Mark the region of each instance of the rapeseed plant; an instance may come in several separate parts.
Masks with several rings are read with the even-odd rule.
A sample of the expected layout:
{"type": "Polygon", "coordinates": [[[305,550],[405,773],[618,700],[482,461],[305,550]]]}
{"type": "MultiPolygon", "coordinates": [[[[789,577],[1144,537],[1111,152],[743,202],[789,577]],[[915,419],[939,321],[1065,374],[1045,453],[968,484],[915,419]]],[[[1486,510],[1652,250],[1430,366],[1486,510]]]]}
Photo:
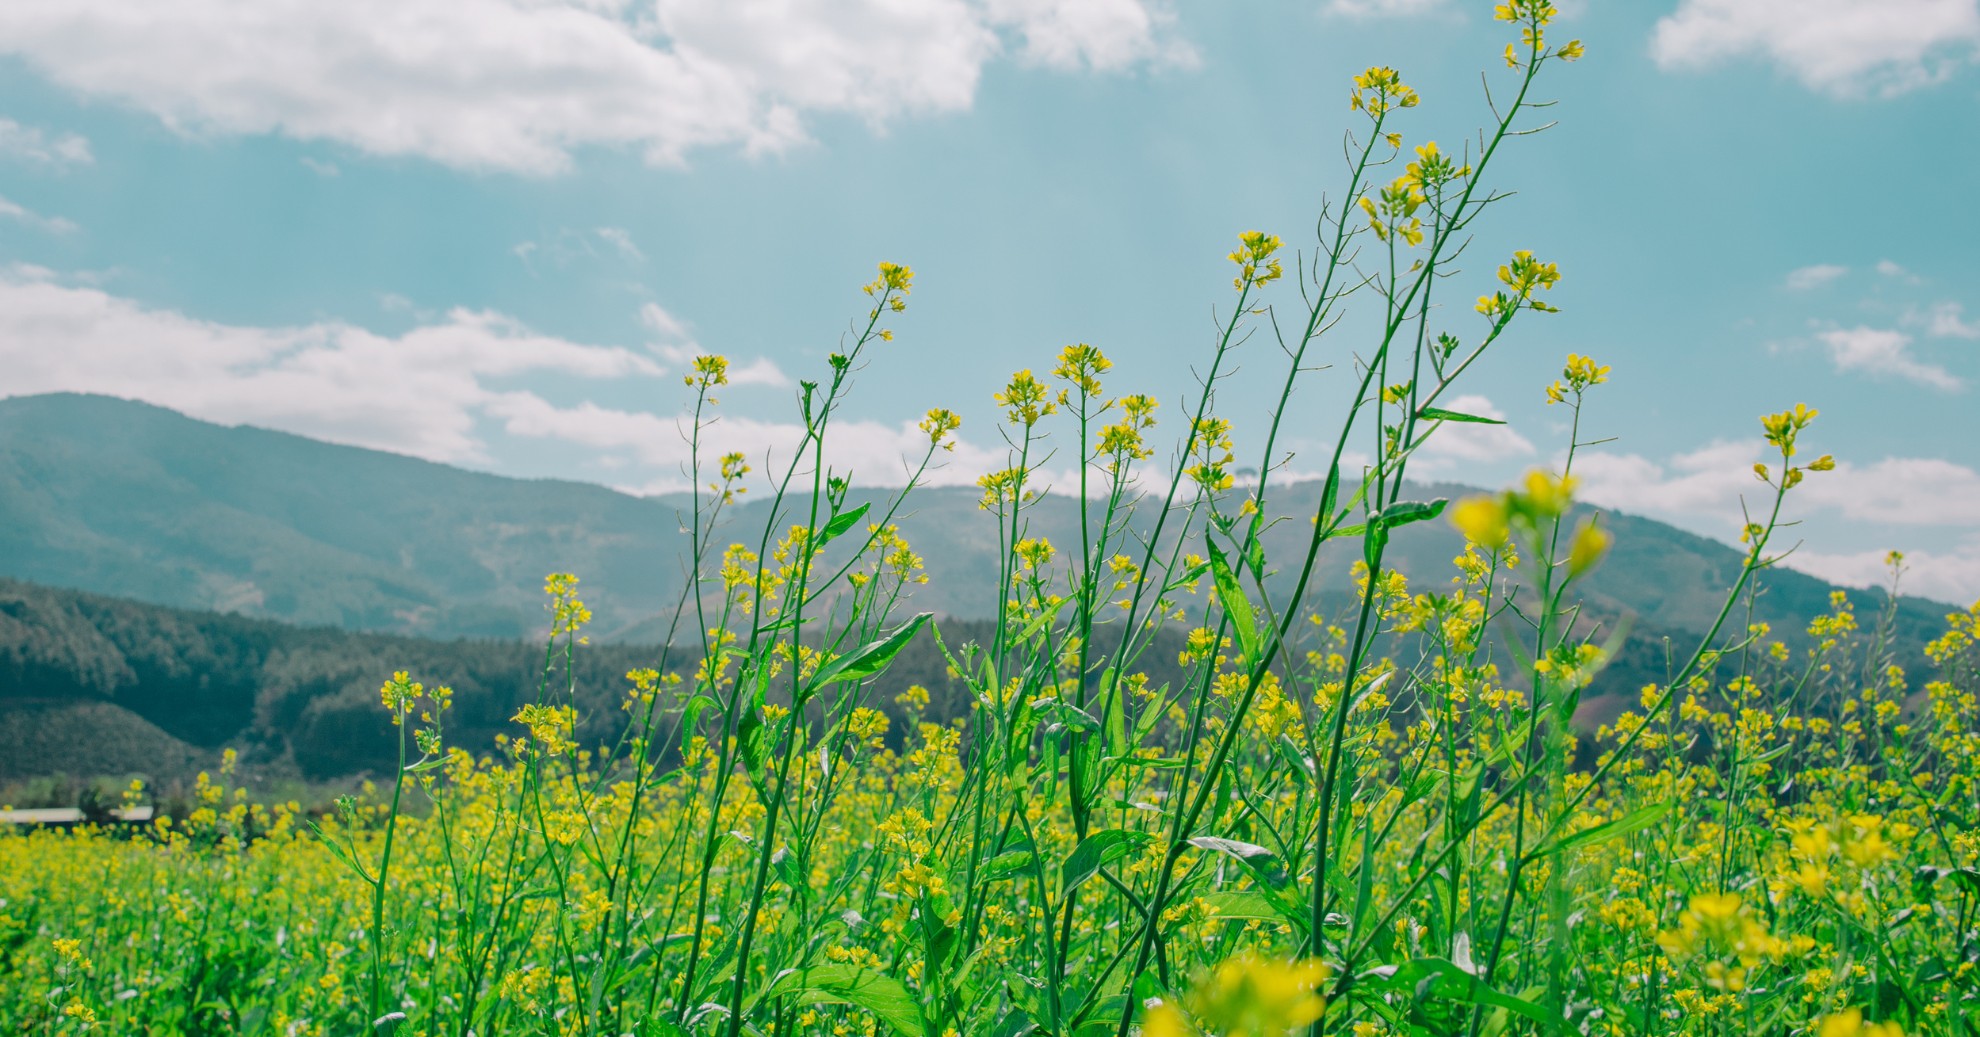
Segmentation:
{"type": "Polygon", "coordinates": [[[1348,186],[1296,261],[1274,234],[1245,231],[1199,395],[1176,417],[1172,464],[1158,466],[1156,399],[1110,389],[1115,363],[1083,342],[993,392],[1011,456],[979,481],[985,537],[998,547],[997,623],[989,639],[957,644],[925,615],[905,615],[925,568],[896,519],[962,425],[951,409],[926,411],[924,451],[904,488],[858,506],[824,451],[860,366],[885,352],[914,283],[908,266],[881,264],[843,349],[797,391],[800,443],[761,464],[713,443],[728,361],[708,354],[690,365],[688,581],[654,664],[628,673],[610,739],[582,710],[573,664],[590,618],[571,573],[547,578],[549,630],[537,694],[493,747],[447,741],[451,693],[396,673],[379,692],[399,745],[390,781],[318,818],[203,774],[194,811],[131,840],[96,830],[0,835],[0,1028],[27,1033],[323,1035],[995,1035],[1774,1034],[1831,1037],[1974,1033],[1980,996],[1980,603],[1924,649],[1936,673],[1907,674],[1845,595],[1793,645],[1735,615],[1776,562],[1783,500],[1834,458],[1802,459],[1818,415],[1803,404],[1761,419],[1775,459],[1755,470],[1770,498],[1744,529],[1742,563],[1711,626],[1630,709],[1589,731],[1579,707],[1616,645],[1579,614],[1573,589],[1614,543],[1574,502],[1584,409],[1611,369],[1575,353],[1544,393],[1570,412],[1570,450],[1506,491],[1451,503],[1407,499],[1409,462],[1445,425],[1493,421],[1438,405],[1515,324],[1552,311],[1559,267],[1515,251],[1450,329],[1438,300],[1473,221],[1503,195],[1483,180],[1544,103],[1528,99],[1542,71],[1584,55],[1580,41],[1549,42],[1550,0],[1509,0],[1508,100],[1471,147],[1407,146],[1405,118],[1424,98],[1388,66],[1353,77],[1348,186]],[[1352,394],[1317,466],[1324,476],[1295,557],[1267,558],[1264,535],[1283,514],[1284,435],[1311,412],[1290,403],[1353,303],[1377,318],[1351,355],[1352,394]],[[1244,339],[1269,324],[1287,360],[1256,467],[1238,465],[1238,423],[1216,400],[1244,339]],[[1448,520],[1466,541],[1448,585],[1412,587],[1389,559],[1399,529],[1448,520]],[[937,641],[964,709],[945,721],[928,686],[889,684],[888,664],[916,636],[937,641]],[[1077,469],[1080,528],[1055,544],[1028,527],[1050,456],[1077,469]],[[1322,548],[1339,541],[1357,551],[1345,615],[1316,614],[1322,548]],[[771,499],[764,528],[731,542],[724,515],[747,488],[771,499]]]}

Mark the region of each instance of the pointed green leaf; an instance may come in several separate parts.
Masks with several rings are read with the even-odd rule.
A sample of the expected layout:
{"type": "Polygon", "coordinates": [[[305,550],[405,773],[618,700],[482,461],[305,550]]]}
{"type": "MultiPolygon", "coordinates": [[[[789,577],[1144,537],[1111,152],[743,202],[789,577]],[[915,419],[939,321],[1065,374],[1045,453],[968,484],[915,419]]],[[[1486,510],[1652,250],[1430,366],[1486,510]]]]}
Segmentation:
{"type": "Polygon", "coordinates": [[[1321,500],[1316,513],[1319,523],[1330,524],[1334,521],[1340,482],[1340,469],[1338,463],[1332,465],[1323,486],[1321,500]]]}
{"type": "Polygon", "coordinates": [[[1530,1000],[1502,992],[1487,985],[1471,972],[1448,960],[1437,958],[1418,958],[1397,967],[1383,967],[1370,972],[1376,983],[1386,989],[1419,991],[1419,996],[1430,995],[1446,999],[1505,1009],[1540,1024],[1544,1033],[1559,1029],[1560,1017],[1530,1000]]]}
{"type": "Polygon", "coordinates": [[[924,612],[916,615],[883,639],[865,645],[825,666],[812,681],[809,691],[814,692],[830,684],[842,681],[863,679],[883,670],[908,643],[923,624],[929,620],[932,614],[924,612]]]}
{"type": "Polygon", "coordinates": [[[1506,423],[1504,420],[1479,416],[1433,407],[1422,407],[1417,414],[1418,419],[1428,421],[1443,421],[1502,425],[1506,423]]]}
{"type": "Polygon", "coordinates": [[[1666,801],[1641,808],[1619,818],[1567,835],[1534,853],[1535,858],[1589,846],[1641,830],[1659,821],[1671,809],[1672,804],[1666,801]]]}
{"type": "Polygon", "coordinates": [[[1092,833],[1079,843],[1062,867],[1062,892],[1069,892],[1090,878],[1106,865],[1122,858],[1146,845],[1153,838],[1149,833],[1120,829],[1107,829],[1092,833]]]}
{"type": "Polygon", "coordinates": [[[1249,601],[1225,557],[1214,541],[1208,541],[1210,556],[1209,562],[1218,597],[1231,621],[1239,639],[1241,651],[1247,665],[1255,663],[1260,657],[1261,636],[1249,601]]]}
{"type": "Polygon", "coordinates": [[[757,998],[758,1002],[791,994],[799,1004],[844,1003],[863,1009],[886,1023],[901,1037],[925,1037],[926,1027],[918,999],[900,982],[876,970],[841,964],[829,964],[784,972],[757,998]]]}
{"type": "Polygon", "coordinates": [[[1190,844],[1199,848],[1221,852],[1238,860],[1263,884],[1280,889],[1290,882],[1290,878],[1278,856],[1263,846],[1220,837],[1202,836],[1187,840],[1190,844]]]}
{"type": "Polygon", "coordinates": [[[870,503],[862,503],[855,508],[833,517],[827,524],[817,542],[820,547],[850,530],[869,511],[870,503]]]}
{"type": "Polygon", "coordinates": [[[1259,891],[1253,890],[1211,893],[1201,898],[1218,919],[1260,919],[1278,921],[1281,913],[1272,901],[1259,891]]]}
{"type": "Polygon", "coordinates": [[[1386,527],[1393,528],[1419,521],[1433,519],[1442,513],[1448,503],[1448,498],[1439,498],[1429,502],[1406,501],[1393,503],[1382,509],[1380,516],[1381,523],[1386,527]]]}
{"type": "Polygon", "coordinates": [[[1117,671],[1111,667],[1103,672],[1099,687],[1099,693],[1107,739],[1107,750],[1110,756],[1119,757],[1128,755],[1128,743],[1125,696],[1118,694],[1117,683],[1117,671]]]}
{"type": "Polygon", "coordinates": [[[1036,853],[1030,846],[1005,851],[985,862],[982,870],[985,881],[996,881],[1017,875],[1030,869],[1036,860],[1036,853]]]}

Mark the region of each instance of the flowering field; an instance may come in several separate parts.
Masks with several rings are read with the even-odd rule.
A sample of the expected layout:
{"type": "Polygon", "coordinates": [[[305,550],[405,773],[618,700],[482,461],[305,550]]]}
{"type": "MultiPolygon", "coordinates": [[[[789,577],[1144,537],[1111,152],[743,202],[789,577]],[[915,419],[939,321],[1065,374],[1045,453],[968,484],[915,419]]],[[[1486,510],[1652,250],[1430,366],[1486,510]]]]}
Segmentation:
{"type": "MultiPolygon", "coordinates": [[[[1486,273],[1476,302],[1441,308],[1476,220],[1504,195],[1484,179],[1500,149],[1541,125],[1536,82],[1583,49],[1548,36],[1549,0],[1511,0],[1496,10],[1514,29],[1484,131],[1460,148],[1403,139],[1419,95],[1388,67],[1355,76],[1347,187],[1297,261],[1272,234],[1241,234],[1201,394],[1173,419],[1149,396],[1116,393],[1101,350],[1069,345],[1046,377],[1019,371],[997,394],[1011,459],[979,483],[1005,604],[992,637],[959,644],[911,606],[922,563],[892,523],[915,489],[853,507],[826,451],[861,365],[883,362],[914,285],[908,267],[882,263],[843,351],[799,392],[804,443],[765,474],[719,445],[724,359],[704,355],[687,378],[696,473],[691,584],[664,657],[627,675],[616,739],[582,744],[573,666],[588,617],[574,576],[552,575],[542,691],[495,746],[449,742],[449,691],[400,673],[380,694],[398,737],[399,772],[325,816],[250,800],[225,768],[199,785],[200,810],[143,832],[0,832],[0,1032],[36,1034],[761,1035],[1598,1034],[1950,1035],[1980,1033],[1980,604],[1923,649],[1932,671],[1905,673],[1879,615],[1858,615],[1841,595],[1803,631],[1776,632],[1742,618],[1777,558],[1782,501],[1835,463],[1811,448],[1817,413],[1801,404],[1760,419],[1776,457],[1754,471],[1761,500],[1711,634],[1672,649],[1666,675],[1599,732],[1575,727],[1576,708],[1614,643],[1575,607],[1575,586],[1611,546],[1601,522],[1574,508],[1574,456],[1507,491],[1452,503],[1404,499],[1411,456],[1442,429],[1491,420],[1439,406],[1471,367],[1549,306],[1558,268],[1522,251],[1486,273]],[[1268,559],[1261,545],[1290,426],[1313,418],[1286,405],[1242,431],[1217,410],[1217,386],[1250,336],[1276,337],[1289,402],[1353,307],[1363,323],[1331,360],[1349,384],[1330,455],[1301,460],[1327,477],[1302,555],[1268,559]],[[889,663],[915,638],[935,639],[973,703],[962,721],[929,723],[924,689],[881,696],[889,663]],[[1454,522],[1468,543],[1447,581],[1413,588],[1384,561],[1390,541],[1418,522],[1454,522]],[[1048,462],[1076,473],[1084,520],[1077,542],[1047,543],[1025,527],[1048,462]],[[1357,607],[1339,617],[1308,612],[1317,552],[1334,541],[1357,545],[1357,607]],[[745,489],[775,496],[771,524],[738,534],[722,518],[745,489]],[[1180,645],[1180,680],[1149,679],[1156,636],[1180,645]],[[1242,482],[1234,439],[1264,446],[1242,482]]],[[[1608,368],[1572,355],[1546,393],[1580,427],[1608,368]]],[[[920,481],[960,426],[941,408],[927,412],[920,481]]]]}

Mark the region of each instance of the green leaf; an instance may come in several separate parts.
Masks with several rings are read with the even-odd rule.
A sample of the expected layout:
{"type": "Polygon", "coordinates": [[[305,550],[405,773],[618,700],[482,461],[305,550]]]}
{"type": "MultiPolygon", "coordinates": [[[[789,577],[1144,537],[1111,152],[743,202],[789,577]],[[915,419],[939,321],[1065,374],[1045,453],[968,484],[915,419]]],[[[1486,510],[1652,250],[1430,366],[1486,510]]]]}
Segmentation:
{"type": "Polygon", "coordinates": [[[1419,958],[1392,969],[1386,967],[1373,971],[1381,978],[1380,985],[1389,989],[1418,990],[1419,996],[1428,995],[1495,1008],[1502,1008],[1538,1023],[1544,1033],[1559,1030],[1561,1018],[1528,999],[1505,993],[1487,985],[1471,972],[1448,960],[1437,958],[1419,958]]]}
{"type": "Polygon", "coordinates": [[[1659,821],[1673,807],[1669,801],[1644,807],[1607,822],[1567,835],[1534,853],[1535,858],[1590,846],[1639,831],[1659,821]]]}
{"type": "Polygon", "coordinates": [[[849,531],[869,511],[870,503],[862,503],[852,510],[838,515],[830,519],[818,540],[819,547],[849,531]]]}
{"type": "Polygon", "coordinates": [[[810,685],[806,696],[830,684],[842,681],[865,679],[884,669],[909,642],[922,625],[930,619],[932,614],[924,612],[916,615],[885,638],[872,642],[836,659],[821,669],[810,685]]]}
{"type": "Polygon", "coordinates": [[[764,736],[765,726],[760,708],[750,707],[745,709],[737,725],[736,739],[748,771],[755,775],[763,769],[768,759],[769,747],[764,736]]]}
{"type": "Polygon", "coordinates": [[[1337,504],[1340,481],[1340,469],[1338,463],[1332,465],[1323,486],[1321,500],[1316,513],[1318,522],[1324,525],[1331,525],[1336,521],[1335,510],[1337,504]]]}
{"type": "Polygon", "coordinates": [[[1129,755],[1126,721],[1126,702],[1124,697],[1117,694],[1117,671],[1110,667],[1103,672],[1098,688],[1107,740],[1107,753],[1116,758],[1129,755]]]}
{"type": "Polygon", "coordinates": [[[1371,575],[1377,573],[1380,568],[1380,558],[1389,540],[1389,527],[1378,514],[1366,524],[1363,541],[1365,562],[1371,575]]]}
{"type": "Polygon", "coordinates": [[[1041,719],[1049,721],[1058,726],[1091,732],[1100,730],[1101,722],[1090,713],[1072,704],[1055,697],[1047,697],[1031,702],[1031,709],[1041,719]]]}
{"type": "Polygon", "coordinates": [[[1029,846],[1005,851],[985,862],[983,874],[986,881],[996,881],[1014,876],[1031,868],[1036,858],[1034,850],[1029,846]]]}
{"type": "Polygon", "coordinates": [[[918,1000],[902,983],[876,970],[841,964],[829,964],[784,972],[757,998],[758,1002],[792,994],[799,1004],[840,1003],[854,1005],[885,1022],[902,1037],[926,1037],[926,1027],[918,1000]]]}
{"type": "Polygon", "coordinates": [[[1791,743],[1778,746],[1773,749],[1752,756],[1741,758],[1738,762],[1740,766],[1745,766],[1762,763],[1766,763],[1785,755],[1792,747],[1791,743]]]}
{"type": "Polygon", "coordinates": [[[1039,615],[1033,618],[1019,634],[1013,643],[1029,643],[1065,606],[1078,599],[1072,596],[1067,596],[1054,605],[1041,611],[1039,615]]]}
{"type": "Polygon", "coordinates": [[[1382,525],[1391,529],[1411,523],[1435,518],[1442,513],[1448,503],[1447,497],[1428,502],[1407,501],[1393,503],[1381,510],[1380,521],[1382,525]]]}
{"type": "Polygon", "coordinates": [[[1213,541],[1208,541],[1210,556],[1209,561],[1219,600],[1230,619],[1239,639],[1242,655],[1247,665],[1255,664],[1260,657],[1261,636],[1249,601],[1222,552],[1213,541]]]}
{"type": "Polygon", "coordinates": [[[1198,848],[1221,852],[1238,860],[1263,884],[1281,889],[1290,882],[1290,878],[1278,856],[1265,847],[1241,841],[1211,836],[1199,836],[1187,841],[1198,848]]]}
{"type": "Polygon", "coordinates": [[[1078,844],[1062,866],[1062,893],[1069,892],[1090,878],[1106,865],[1122,858],[1146,845],[1153,838],[1149,833],[1120,829],[1107,829],[1092,833],[1078,844]]]}
{"type": "Polygon", "coordinates": [[[1426,406],[1417,411],[1418,420],[1435,421],[1443,421],[1502,425],[1506,423],[1504,420],[1491,418],[1426,406]]]}
{"type": "Polygon", "coordinates": [[[1313,759],[1287,735],[1281,734],[1272,745],[1282,761],[1288,764],[1289,770],[1300,778],[1304,783],[1311,785],[1315,779],[1315,765],[1313,759]]]}
{"type": "Polygon", "coordinates": [[[1212,893],[1201,898],[1218,919],[1260,919],[1278,921],[1282,914],[1273,901],[1257,890],[1240,891],[1212,893]]]}

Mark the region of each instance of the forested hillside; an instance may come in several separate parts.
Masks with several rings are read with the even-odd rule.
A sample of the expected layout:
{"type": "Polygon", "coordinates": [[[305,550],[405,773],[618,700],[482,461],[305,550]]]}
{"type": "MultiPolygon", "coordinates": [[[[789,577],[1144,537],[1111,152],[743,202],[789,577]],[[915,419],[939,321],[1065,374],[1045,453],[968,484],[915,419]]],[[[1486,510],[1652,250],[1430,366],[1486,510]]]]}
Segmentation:
{"type": "MultiPolygon", "coordinates": [[[[56,772],[182,776],[229,746],[239,749],[248,768],[321,781],[389,768],[394,741],[378,688],[395,671],[404,670],[429,686],[447,685],[455,690],[448,740],[475,750],[493,749],[496,734],[518,732],[510,720],[520,705],[535,701],[549,661],[555,693],[575,680],[584,737],[593,741],[618,735],[628,670],[668,664],[654,645],[598,644],[577,647],[568,678],[561,653],[548,661],[543,644],[491,639],[430,640],[287,624],[220,613],[181,610],[0,579],[0,725],[0,782],[56,772]]],[[[892,698],[911,684],[931,689],[930,717],[946,720],[964,709],[933,639],[923,635],[899,657],[876,690],[876,705],[900,714],[892,698]]],[[[988,636],[987,623],[943,621],[945,636],[958,641],[988,636]]],[[[1156,658],[1149,667],[1159,674],[1171,668],[1156,658]]]]}

